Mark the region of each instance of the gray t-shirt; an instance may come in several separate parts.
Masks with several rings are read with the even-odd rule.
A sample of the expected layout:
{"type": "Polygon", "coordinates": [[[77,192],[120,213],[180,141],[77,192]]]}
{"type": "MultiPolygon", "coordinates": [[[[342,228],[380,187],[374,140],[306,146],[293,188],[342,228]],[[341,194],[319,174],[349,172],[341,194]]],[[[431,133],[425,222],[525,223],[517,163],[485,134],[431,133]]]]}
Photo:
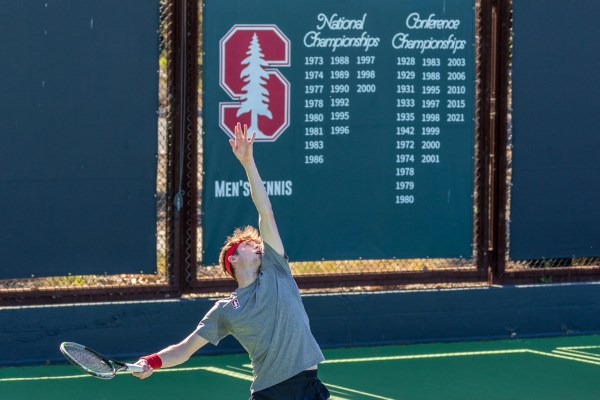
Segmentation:
{"type": "Polygon", "coordinates": [[[324,357],[310,330],[308,317],[305,311],[298,288],[290,272],[287,257],[281,257],[265,242],[261,266],[258,277],[251,285],[238,289],[227,299],[219,300],[205,316],[198,326],[196,333],[214,345],[230,334],[236,338],[248,353],[253,366],[254,376],[251,391],[259,391],[277,384],[323,361],[324,357]]]}

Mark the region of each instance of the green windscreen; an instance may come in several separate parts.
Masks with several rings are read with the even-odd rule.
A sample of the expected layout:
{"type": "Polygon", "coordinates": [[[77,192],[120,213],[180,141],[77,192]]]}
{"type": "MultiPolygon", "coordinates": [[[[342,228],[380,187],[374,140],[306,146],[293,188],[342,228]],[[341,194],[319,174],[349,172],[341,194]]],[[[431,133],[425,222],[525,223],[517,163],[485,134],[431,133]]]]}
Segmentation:
{"type": "Polygon", "coordinates": [[[228,141],[238,120],[257,132],[255,158],[271,200],[286,250],[294,260],[380,258],[471,257],[473,234],[475,71],[475,13],[473,0],[444,0],[305,1],[301,2],[210,0],[204,2],[203,31],[203,196],[202,200],[203,262],[215,264],[222,241],[237,226],[258,223],[243,170],[231,152],[228,141]]]}
{"type": "Polygon", "coordinates": [[[156,270],[156,193],[159,25],[159,0],[112,0],[28,1],[0,1],[0,36],[4,38],[0,98],[1,145],[0,150],[0,278],[125,273],[156,270]]]}

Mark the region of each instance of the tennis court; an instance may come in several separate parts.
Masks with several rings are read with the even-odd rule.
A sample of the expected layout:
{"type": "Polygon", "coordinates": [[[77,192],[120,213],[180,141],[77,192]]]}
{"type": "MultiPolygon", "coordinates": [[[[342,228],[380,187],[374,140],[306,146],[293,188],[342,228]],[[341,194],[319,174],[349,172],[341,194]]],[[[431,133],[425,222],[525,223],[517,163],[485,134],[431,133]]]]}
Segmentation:
{"type": "MultiPolygon", "coordinates": [[[[351,399],[545,399],[597,399],[600,392],[600,336],[575,336],[562,338],[371,347],[325,350],[327,361],[320,367],[320,377],[328,386],[335,400],[351,399]]],[[[180,368],[160,370],[152,377],[142,382],[122,373],[110,382],[86,376],[70,365],[57,365],[0,369],[0,398],[4,400],[31,399],[80,399],[91,400],[125,396],[133,396],[144,399],[182,399],[186,398],[229,399],[247,399],[251,376],[247,354],[222,356],[194,357],[180,368]]]]}

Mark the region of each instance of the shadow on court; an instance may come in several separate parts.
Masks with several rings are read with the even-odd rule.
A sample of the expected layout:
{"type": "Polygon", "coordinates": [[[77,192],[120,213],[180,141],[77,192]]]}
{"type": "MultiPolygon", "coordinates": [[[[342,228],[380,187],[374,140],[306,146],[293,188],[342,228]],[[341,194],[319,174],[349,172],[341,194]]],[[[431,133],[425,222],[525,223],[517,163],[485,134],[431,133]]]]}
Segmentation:
{"type": "MultiPolygon", "coordinates": [[[[563,338],[375,347],[325,350],[327,361],[321,365],[319,375],[332,393],[332,400],[357,399],[424,399],[490,399],[548,399],[597,399],[600,392],[600,336],[576,336],[563,338]]],[[[147,400],[183,399],[188,398],[234,400],[248,398],[251,375],[248,357],[244,355],[195,357],[179,368],[160,370],[147,380],[141,381],[123,373],[109,382],[86,376],[70,365],[59,365],[0,369],[0,396],[1,400],[50,399],[68,399],[91,400],[130,396],[147,400]]]]}

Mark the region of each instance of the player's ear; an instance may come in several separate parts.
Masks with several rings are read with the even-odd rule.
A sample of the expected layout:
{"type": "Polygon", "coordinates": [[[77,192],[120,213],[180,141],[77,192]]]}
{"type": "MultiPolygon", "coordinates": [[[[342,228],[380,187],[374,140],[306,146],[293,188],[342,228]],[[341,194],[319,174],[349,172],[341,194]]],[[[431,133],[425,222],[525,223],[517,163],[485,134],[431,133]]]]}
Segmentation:
{"type": "Polygon", "coordinates": [[[228,258],[229,263],[233,265],[234,262],[237,262],[237,257],[234,255],[230,255],[228,258]]]}

